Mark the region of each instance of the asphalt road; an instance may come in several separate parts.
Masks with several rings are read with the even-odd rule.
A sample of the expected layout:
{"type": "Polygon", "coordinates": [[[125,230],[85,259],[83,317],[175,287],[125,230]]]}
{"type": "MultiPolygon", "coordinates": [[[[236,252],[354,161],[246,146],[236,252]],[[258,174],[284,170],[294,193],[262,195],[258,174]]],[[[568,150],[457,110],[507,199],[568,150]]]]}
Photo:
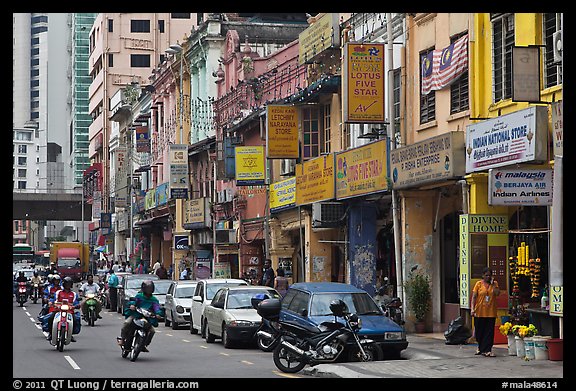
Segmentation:
{"type": "Polygon", "coordinates": [[[286,374],[278,371],[272,360],[272,353],[261,352],[255,345],[240,346],[232,349],[225,349],[219,340],[209,344],[198,335],[191,335],[188,328],[173,330],[162,323],[156,328],[156,333],[147,353],[142,353],[136,362],[121,358],[120,349],[116,343],[116,337],[120,332],[124,317],[117,313],[103,310],[101,314],[103,318],[98,320],[94,327],[90,327],[83,320],[80,334],[76,335],[77,342],[66,345],[63,352],[58,352],[55,347],[50,345],[36,320],[41,304],[27,303],[20,308],[13,298],[13,378],[22,378],[185,378],[189,379],[204,378],[266,378],[309,377],[302,374],[286,374]]]}

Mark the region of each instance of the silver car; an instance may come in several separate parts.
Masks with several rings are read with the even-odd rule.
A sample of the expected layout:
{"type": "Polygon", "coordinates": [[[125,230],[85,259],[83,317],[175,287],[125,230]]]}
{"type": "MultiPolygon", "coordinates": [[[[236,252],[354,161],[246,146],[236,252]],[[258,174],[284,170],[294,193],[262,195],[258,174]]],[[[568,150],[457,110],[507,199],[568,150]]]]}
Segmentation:
{"type": "Polygon", "coordinates": [[[170,286],[166,295],[165,302],[165,326],[176,330],[182,325],[189,324],[191,315],[190,312],[191,311],[192,299],[198,281],[188,280],[174,280],[170,286]]]}
{"type": "Polygon", "coordinates": [[[274,288],[263,286],[235,286],[221,288],[214,296],[210,304],[205,307],[204,314],[206,321],[206,343],[212,343],[217,338],[221,338],[223,344],[226,348],[230,348],[235,342],[251,342],[255,341],[254,336],[261,323],[261,317],[252,306],[251,299],[255,296],[262,293],[267,295],[271,298],[281,299],[280,295],[274,288]]]}

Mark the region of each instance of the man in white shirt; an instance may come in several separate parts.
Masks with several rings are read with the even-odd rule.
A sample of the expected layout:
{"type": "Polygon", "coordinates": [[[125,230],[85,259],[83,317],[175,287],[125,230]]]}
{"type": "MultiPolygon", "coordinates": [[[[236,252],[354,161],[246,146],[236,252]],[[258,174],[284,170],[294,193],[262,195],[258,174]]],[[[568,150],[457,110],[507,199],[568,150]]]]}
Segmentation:
{"type": "MultiPolygon", "coordinates": [[[[98,284],[93,281],[93,275],[89,274],[87,277],[87,281],[79,288],[79,293],[83,298],[80,307],[85,318],[87,314],[87,309],[85,303],[87,299],[86,296],[91,293],[96,295],[100,292],[101,288],[98,284]]],[[[98,318],[101,319],[100,313],[102,308],[102,304],[101,304],[100,300],[96,299],[96,313],[98,318]]]]}
{"type": "Polygon", "coordinates": [[[157,270],[161,267],[161,265],[159,260],[157,260],[153,266],[153,268],[150,274],[156,274],[157,270]]]}

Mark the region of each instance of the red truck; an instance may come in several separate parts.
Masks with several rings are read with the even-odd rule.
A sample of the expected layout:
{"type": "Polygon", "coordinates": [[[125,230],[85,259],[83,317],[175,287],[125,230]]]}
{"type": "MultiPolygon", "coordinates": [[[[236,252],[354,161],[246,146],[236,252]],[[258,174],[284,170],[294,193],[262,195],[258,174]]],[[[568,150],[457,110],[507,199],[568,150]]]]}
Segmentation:
{"type": "Polygon", "coordinates": [[[78,242],[52,242],[50,253],[50,260],[54,265],[59,275],[63,278],[70,276],[76,282],[81,281],[86,273],[88,272],[89,256],[89,245],[78,242]]]}

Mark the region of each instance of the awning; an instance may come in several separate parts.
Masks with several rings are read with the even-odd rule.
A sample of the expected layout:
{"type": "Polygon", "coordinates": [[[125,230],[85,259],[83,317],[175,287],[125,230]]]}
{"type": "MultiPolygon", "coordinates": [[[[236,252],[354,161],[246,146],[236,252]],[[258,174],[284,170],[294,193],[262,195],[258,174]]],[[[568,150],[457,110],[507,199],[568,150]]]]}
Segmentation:
{"type": "Polygon", "coordinates": [[[317,101],[321,94],[328,93],[337,93],[341,86],[341,75],[325,75],[320,79],[314,82],[288,99],[290,103],[302,103],[306,102],[317,101]]]}
{"type": "Polygon", "coordinates": [[[166,214],[159,216],[152,217],[147,219],[141,220],[135,223],[137,225],[147,225],[155,223],[157,223],[163,220],[167,220],[169,216],[169,213],[166,213],[166,214]]]}

